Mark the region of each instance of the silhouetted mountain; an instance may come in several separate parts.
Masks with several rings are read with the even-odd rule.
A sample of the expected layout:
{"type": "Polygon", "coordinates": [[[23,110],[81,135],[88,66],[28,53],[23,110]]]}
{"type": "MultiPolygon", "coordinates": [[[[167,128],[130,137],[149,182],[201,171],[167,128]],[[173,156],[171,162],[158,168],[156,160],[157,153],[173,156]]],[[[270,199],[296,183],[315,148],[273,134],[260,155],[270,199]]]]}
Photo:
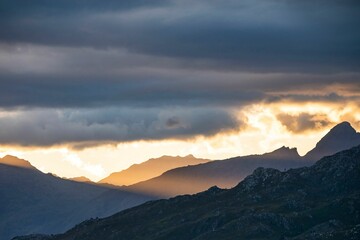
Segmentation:
{"type": "Polygon", "coordinates": [[[195,158],[192,154],[184,157],[176,156],[178,157],[167,156],[163,156],[159,158],[154,158],[139,164],[135,164],[125,170],[118,172],[113,173],[109,176],[99,181],[99,183],[105,183],[120,186],[134,184],[143,181],[156,177],[169,170],[172,169],[184,166],[195,165],[205,163],[210,161],[208,160],[195,158]]]}
{"type": "Polygon", "coordinates": [[[317,143],[315,148],[308,152],[305,156],[306,159],[313,160],[317,160],[324,156],[328,156],[340,151],[345,150],[360,144],[360,133],[357,133],[355,129],[347,122],[342,122],[330,130],[328,134],[327,134],[317,143]]]}
{"type": "Polygon", "coordinates": [[[166,172],[160,176],[152,179],[129,186],[128,189],[133,191],[140,192],[156,196],[165,197],[174,196],[182,194],[191,194],[203,191],[214,185],[224,188],[229,188],[234,186],[245,177],[258,167],[269,167],[283,169],[293,168],[306,165],[306,162],[298,155],[297,150],[284,147],[272,152],[261,155],[254,155],[242,157],[238,157],[225,160],[212,161],[208,163],[192,166],[177,168],[166,172]]]}
{"type": "Polygon", "coordinates": [[[329,131],[319,142],[314,149],[309,152],[306,156],[300,157],[295,148],[291,149],[283,147],[270,153],[233,158],[219,161],[213,161],[204,164],[174,169],[166,172],[160,176],[140,183],[129,186],[131,190],[163,197],[171,197],[182,194],[191,194],[203,191],[214,185],[224,188],[231,188],[258,167],[262,167],[273,168],[281,170],[298,167],[309,166],[322,157],[336,153],[336,152],[350,148],[360,144],[360,134],[355,131],[348,122],[344,122],[339,124],[329,131]]]}
{"type": "Polygon", "coordinates": [[[273,240],[286,239],[290,240],[311,239],[321,240],[330,239],[347,239],[351,240],[360,239],[360,146],[338,153],[332,156],[323,158],[311,167],[305,167],[281,172],[275,169],[258,168],[235,187],[229,190],[224,190],[214,187],[204,192],[194,195],[185,195],[166,200],[152,201],[103,219],[94,219],[83,222],[64,234],[53,236],[39,236],[16,238],[16,240],[85,240],[158,239],[195,239],[199,240],[224,239],[266,239],[273,240]]]}
{"type": "Polygon", "coordinates": [[[92,183],[92,181],[88,178],[84,176],[82,176],[78,177],[68,178],[70,180],[78,182],[85,182],[92,183]]]}
{"type": "Polygon", "coordinates": [[[150,199],[148,196],[98,186],[91,184],[81,183],[63,179],[56,177],[51,174],[45,174],[39,171],[35,168],[27,161],[10,156],[6,156],[0,160],[0,239],[5,240],[18,235],[34,233],[59,233],[64,231],[84,220],[93,217],[105,217],[119,211],[142,203],[150,199]]]}

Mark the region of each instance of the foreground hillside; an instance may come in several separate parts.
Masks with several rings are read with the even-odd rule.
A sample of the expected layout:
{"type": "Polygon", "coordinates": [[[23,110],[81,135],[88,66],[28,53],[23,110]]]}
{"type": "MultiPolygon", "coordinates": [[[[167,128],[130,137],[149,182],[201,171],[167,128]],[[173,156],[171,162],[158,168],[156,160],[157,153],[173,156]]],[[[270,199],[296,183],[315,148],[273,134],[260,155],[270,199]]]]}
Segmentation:
{"type": "Polygon", "coordinates": [[[151,198],[147,196],[103,187],[85,183],[76,182],[59,178],[49,174],[45,174],[39,171],[28,162],[18,158],[9,156],[0,159],[0,240],[6,240],[17,235],[21,235],[33,233],[61,233],[78,223],[92,217],[105,217],[127,208],[143,203],[151,198]]]}
{"type": "Polygon", "coordinates": [[[22,239],[55,240],[73,240],[78,239],[85,240],[154,239],[277,239],[346,239],[350,240],[360,239],[360,146],[353,148],[322,159],[312,166],[289,170],[285,172],[273,169],[258,168],[235,187],[229,190],[222,190],[214,186],[207,191],[192,196],[188,195],[176,197],[171,199],[154,201],[126,210],[107,218],[89,220],[82,223],[64,234],[53,236],[35,236],[16,238],[18,240],[22,239]]]}

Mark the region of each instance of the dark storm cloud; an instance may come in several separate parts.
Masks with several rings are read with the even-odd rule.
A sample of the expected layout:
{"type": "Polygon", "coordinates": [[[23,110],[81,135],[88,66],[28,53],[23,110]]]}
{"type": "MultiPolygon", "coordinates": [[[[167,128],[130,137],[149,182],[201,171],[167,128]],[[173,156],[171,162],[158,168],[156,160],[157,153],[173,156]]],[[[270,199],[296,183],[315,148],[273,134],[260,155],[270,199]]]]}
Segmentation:
{"type": "Polygon", "coordinates": [[[86,107],[123,106],[143,107],[148,106],[186,106],[201,105],[240,106],[261,101],[271,102],[284,100],[301,101],[313,100],[318,101],[346,101],[341,92],[337,93],[340,84],[352,95],[359,95],[356,89],[360,89],[359,73],[318,74],[306,73],[250,73],[231,70],[223,71],[216,69],[204,69],[201,63],[193,64],[193,62],[135,54],[122,50],[111,49],[107,50],[80,48],[49,47],[29,45],[2,45],[0,52],[0,108],[26,107],[86,107]]]}
{"type": "Polygon", "coordinates": [[[225,66],[232,66],[249,71],[285,72],[290,71],[358,71],[360,59],[360,33],[356,30],[360,23],[360,4],[355,1],[244,1],[230,1],[224,5],[221,1],[200,1],[196,3],[189,1],[117,1],[101,4],[97,1],[33,1],[10,0],[12,1],[2,1],[1,8],[0,35],[3,42],[13,42],[80,47],[85,46],[99,48],[125,48],[133,52],[157,56],[192,59],[208,59],[225,66]]]}
{"type": "Polygon", "coordinates": [[[61,77],[52,78],[40,76],[32,76],[26,75],[26,82],[21,79],[5,76],[0,91],[0,107],[4,108],[29,107],[90,107],[117,106],[147,107],[162,106],[194,106],[225,105],[244,104],[253,102],[263,98],[263,93],[253,90],[228,90],[220,91],[214,86],[205,86],[201,87],[202,81],[198,82],[199,86],[195,86],[190,82],[185,83],[180,80],[171,79],[162,81],[150,79],[142,81],[142,79],[130,78],[120,81],[110,79],[99,78],[91,79],[91,77],[82,79],[70,77],[64,82],[61,77]]]}
{"type": "Polygon", "coordinates": [[[105,142],[126,142],[136,140],[154,140],[174,138],[181,139],[185,139],[200,135],[205,136],[210,136],[220,132],[224,132],[237,130],[244,124],[231,113],[220,109],[209,108],[175,109],[140,109],[118,108],[106,108],[108,109],[84,110],[38,110],[21,112],[8,116],[4,116],[0,117],[0,144],[9,144],[27,146],[48,146],[60,144],[74,144],[75,147],[83,146],[86,147],[88,142],[91,144],[105,142]]]}
{"type": "Polygon", "coordinates": [[[327,115],[323,114],[317,114],[301,113],[297,115],[291,115],[284,113],[277,115],[277,119],[290,131],[296,133],[301,133],[310,130],[315,130],[322,129],[333,123],[329,120],[328,121],[327,115]]]}
{"type": "MultiPolygon", "coordinates": [[[[168,73],[168,76],[149,76],[145,79],[136,75],[123,75],[118,78],[111,76],[71,76],[65,75],[51,76],[39,74],[1,75],[0,102],[0,107],[5,109],[21,107],[49,107],[62,108],[87,107],[96,108],[110,106],[123,106],[134,107],[203,106],[241,107],[252,103],[263,102],[269,103],[285,101],[298,102],[305,102],[310,101],[336,103],[336,102],[359,101],[360,97],[358,92],[350,92],[347,96],[337,92],[336,85],[334,88],[326,89],[330,84],[337,84],[326,75],[314,84],[308,85],[314,92],[286,93],[290,90],[297,89],[304,91],[299,84],[307,85],[307,79],[313,76],[305,76],[301,83],[301,78],[294,77],[297,82],[291,82],[292,77],[287,76],[286,81],[280,78],[274,79],[270,77],[264,80],[263,86],[259,87],[259,83],[254,80],[252,76],[238,76],[239,80],[234,81],[232,76],[226,75],[215,76],[207,78],[208,74],[198,75],[196,79],[179,75],[168,73]]],[[[359,88],[359,83],[351,83],[350,79],[347,83],[344,75],[343,82],[350,84],[349,87],[354,89],[359,88]]]]}
{"type": "MultiPolygon", "coordinates": [[[[129,1],[67,0],[2,0],[0,4],[0,144],[39,145],[51,145],[71,142],[75,146],[89,146],[98,142],[177,138],[189,138],[200,135],[209,136],[220,132],[238,129],[243,124],[232,115],[232,109],[255,103],[320,101],[325,102],[358,102],[360,85],[360,32],[356,30],[360,24],[359,1],[285,1],[251,0],[239,1],[201,0],[197,1],[183,0],[154,1],[136,0],[129,1]]],[[[305,116],[279,116],[291,131],[304,131],[310,126],[319,126],[317,118],[305,116]]]]}

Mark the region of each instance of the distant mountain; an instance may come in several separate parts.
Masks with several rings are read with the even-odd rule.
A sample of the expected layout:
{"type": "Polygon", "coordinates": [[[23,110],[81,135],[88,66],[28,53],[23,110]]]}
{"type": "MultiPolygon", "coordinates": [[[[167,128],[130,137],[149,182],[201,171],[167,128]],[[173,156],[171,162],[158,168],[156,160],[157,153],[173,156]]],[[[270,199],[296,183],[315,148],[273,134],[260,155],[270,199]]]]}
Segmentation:
{"type": "Polygon", "coordinates": [[[306,159],[313,160],[317,160],[324,156],[328,156],[340,151],[345,150],[360,144],[360,133],[357,133],[355,129],[351,126],[349,122],[342,122],[330,130],[328,134],[327,134],[317,143],[315,148],[308,152],[305,156],[306,159]]]}
{"type": "Polygon", "coordinates": [[[82,176],[78,177],[68,178],[68,180],[70,180],[78,182],[87,182],[91,183],[92,181],[88,178],[84,176],[82,176]]]}
{"type": "Polygon", "coordinates": [[[224,190],[214,187],[206,191],[192,196],[188,195],[176,197],[171,199],[154,201],[126,210],[107,218],[88,220],[78,225],[64,234],[53,236],[34,236],[17,238],[14,240],[99,240],[146,239],[150,240],[167,239],[165,240],[186,239],[208,240],[215,239],[238,239],[257,240],[261,239],[278,240],[286,239],[291,240],[314,239],[314,240],[343,239],[355,240],[360,238],[360,146],[354,148],[320,160],[315,165],[281,172],[275,169],[258,168],[235,187],[229,190],[224,190]]]}
{"type": "Polygon", "coordinates": [[[10,166],[25,168],[35,170],[37,169],[33,166],[27,161],[13,156],[8,155],[4,156],[6,157],[0,158],[0,164],[2,164],[10,166]]]}
{"type": "Polygon", "coordinates": [[[316,147],[303,157],[299,156],[295,148],[292,149],[283,147],[273,152],[260,155],[253,155],[241,157],[237,157],[219,161],[213,161],[200,165],[178,168],[170,170],[158,177],[129,186],[128,190],[150,194],[162,197],[171,197],[182,194],[191,194],[203,191],[214,185],[224,188],[230,188],[234,186],[258,167],[264,167],[273,168],[281,170],[292,168],[312,165],[317,160],[324,156],[331,155],[337,152],[356,146],[360,144],[360,134],[355,131],[347,121],[339,124],[329,131],[319,142],[316,147]]]}
{"type": "Polygon", "coordinates": [[[12,156],[7,156],[0,159],[0,240],[6,240],[17,235],[21,235],[33,233],[59,233],[64,231],[84,220],[93,217],[105,217],[124,209],[143,203],[151,198],[148,196],[103,187],[92,184],[81,183],[63,179],[56,177],[51,174],[45,174],[39,171],[26,161],[12,156]]]}
{"type": "Polygon", "coordinates": [[[204,163],[209,162],[209,160],[195,158],[192,154],[184,157],[177,156],[177,157],[168,156],[164,156],[157,158],[151,159],[142,163],[133,165],[127,169],[120,172],[116,172],[105,178],[99,181],[99,183],[105,183],[120,186],[134,184],[143,181],[156,177],[169,170],[172,169],[185,166],[201,164],[204,163]]]}
{"type": "Polygon", "coordinates": [[[302,159],[298,154],[295,148],[292,149],[283,147],[272,152],[261,155],[253,155],[242,157],[238,157],[225,160],[212,161],[208,163],[192,166],[177,168],[166,172],[160,176],[155,178],[132,185],[127,188],[132,191],[144,193],[160,197],[169,197],[184,194],[191,194],[203,191],[214,185],[224,188],[230,188],[234,186],[258,167],[269,167],[281,169],[287,169],[310,164],[302,159]]]}

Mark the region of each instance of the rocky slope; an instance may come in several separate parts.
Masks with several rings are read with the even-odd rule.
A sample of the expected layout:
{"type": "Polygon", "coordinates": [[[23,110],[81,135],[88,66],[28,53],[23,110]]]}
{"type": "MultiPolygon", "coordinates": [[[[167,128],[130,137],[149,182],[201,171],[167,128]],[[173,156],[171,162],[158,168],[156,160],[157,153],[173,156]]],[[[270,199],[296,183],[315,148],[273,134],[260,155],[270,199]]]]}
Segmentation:
{"type": "Polygon", "coordinates": [[[346,239],[351,240],[360,239],[360,146],[353,148],[322,159],[312,166],[289,170],[284,172],[274,169],[258,168],[235,187],[229,190],[224,190],[214,187],[204,192],[193,195],[185,195],[166,200],[153,201],[121,212],[110,217],[102,219],[94,219],[83,222],[64,234],[53,236],[34,236],[15,238],[19,240],[74,240],[78,239],[85,240],[158,239],[207,239],[258,239],[286,239],[290,240],[305,239],[346,239]]]}

